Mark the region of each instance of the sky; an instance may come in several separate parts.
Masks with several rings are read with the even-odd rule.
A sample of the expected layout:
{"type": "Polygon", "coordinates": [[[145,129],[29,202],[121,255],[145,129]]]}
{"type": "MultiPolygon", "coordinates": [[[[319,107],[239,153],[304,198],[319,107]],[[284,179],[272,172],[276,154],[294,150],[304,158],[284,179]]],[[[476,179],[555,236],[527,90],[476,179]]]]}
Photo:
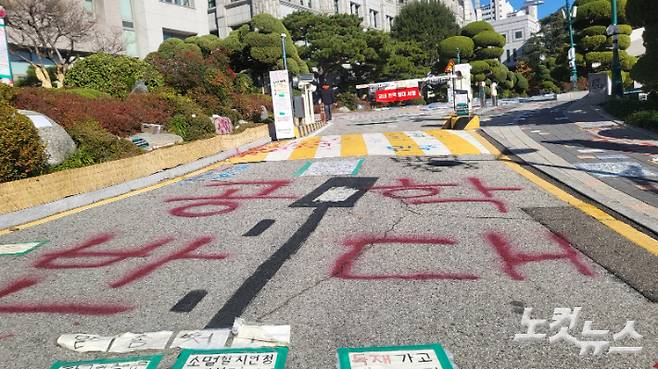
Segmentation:
{"type": "MultiPolygon", "coordinates": [[[[544,4],[539,6],[539,17],[542,18],[549,15],[559,8],[564,7],[566,1],[562,0],[544,0],[544,4]]],[[[509,0],[517,11],[526,0],[509,0]]],[[[485,4],[489,2],[486,0],[481,0],[481,4],[485,4]]],[[[573,0],[570,0],[570,3],[573,3],[573,0]]]]}

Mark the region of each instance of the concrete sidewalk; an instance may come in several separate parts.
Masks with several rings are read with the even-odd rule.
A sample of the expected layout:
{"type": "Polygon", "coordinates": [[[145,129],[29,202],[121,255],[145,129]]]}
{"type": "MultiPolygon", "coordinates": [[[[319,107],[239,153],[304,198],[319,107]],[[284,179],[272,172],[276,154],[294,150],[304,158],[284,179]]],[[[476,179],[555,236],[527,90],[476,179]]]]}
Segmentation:
{"type": "MultiPolygon", "coordinates": [[[[658,209],[634,195],[634,191],[625,191],[626,186],[611,186],[608,180],[602,180],[596,177],[609,174],[584,169],[564,158],[570,159],[574,156],[562,148],[557,149],[551,146],[552,151],[547,146],[542,135],[535,138],[529,136],[519,124],[514,124],[491,126],[484,125],[482,129],[485,133],[505,147],[512,153],[542,172],[572,188],[587,197],[608,207],[618,213],[649,229],[654,232],[658,232],[658,209]]],[[[619,126],[618,122],[608,121],[594,110],[597,108],[584,99],[579,99],[565,106],[562,112],[569,122],[542,125],[541,128],[551,127],[555,130],[560,128],[565,132],[590,126],[613,126],[626,129],[626,126],[619,126]]],[[[597,138],[593,143],[601,143],[597,138]]],[[[562,144],[572,149],[569,144],[562,144]]]]}

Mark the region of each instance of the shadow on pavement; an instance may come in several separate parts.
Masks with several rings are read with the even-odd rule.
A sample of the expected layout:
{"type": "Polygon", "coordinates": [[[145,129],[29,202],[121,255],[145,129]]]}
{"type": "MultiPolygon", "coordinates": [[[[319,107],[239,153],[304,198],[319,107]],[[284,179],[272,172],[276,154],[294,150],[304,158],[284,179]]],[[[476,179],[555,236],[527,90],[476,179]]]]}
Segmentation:
{"type": "Polygon", "coordinates": [[[631,144],[615,142],[580,140],[554,140],[552,141],[542,141],[543,143],[561,145],[565,145],[576,146],[586,148],[619,151],[630,153],[647,154],[658,154],[658,146],[651,146],[636,144],[631,144]]]}
{"type": "Polygon", "coordinates": [[[570,167],[558,165],[542,163],[538,163],[530,161],[519,160],[509,159],[501,159],[502,161],[506,161],[515,163],[523,165],[529,165],[536,168],[543,167],[572,170],[573,171],[577,171],[595,175],[598,174],[604,176],[608,176],[612,178],[623,178],[628,179],[635,183],[647,185],[654,184],[658,184],[658,180],[655,180],[644,177],[634,176],[623,176],[616,173],[609,172],[605,171],[591,170],[575,167],[570,167]]]}

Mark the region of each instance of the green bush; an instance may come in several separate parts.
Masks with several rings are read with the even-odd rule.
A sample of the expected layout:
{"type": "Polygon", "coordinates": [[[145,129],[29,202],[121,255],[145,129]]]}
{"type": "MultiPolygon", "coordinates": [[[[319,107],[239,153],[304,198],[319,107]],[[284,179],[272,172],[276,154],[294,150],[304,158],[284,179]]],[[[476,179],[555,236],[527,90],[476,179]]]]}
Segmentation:
{"type": "Polygon", "coordinates": [[[455,36],[444,39],[440,44],[440,53],[441,57],[446,63],[448,59],[457,57],[457,48],[460,52],[460,57],[466,60],[472,58],[475,47],[475,45],[472,39],[468,37],[462,36],[455,36]]]}
{"type": "Polygon", "coordinates": [[[599,25],[595,25],[586,28],[581,31],[581,36],[591,36],[602,35],[606,35],[606,26],[599,25]]]}
{"type": "MultiPolygon", "coordinates": [[[[618,37],[618,41],[620,50],[625,50],[629,48],[631,44],[631,39],[629,35],[623,34],[619,34],[618,37]]],[[[611,36],[607,38],[606,46],[610,47],[614,46],[613,45],[613,37],[611,36]]]]}
{"type": "MultiPolygon", "coordinates": [[[[591,66],[592,63],[597,62],[603,64],[598,69],[610,69],[612,63],[613,51],[604,51],[600,52],[590,52],[585,55],[586,63],[591,66]]],[[[620,50],[619,54],[623,71],[630,71],[637,62],[637,58],[628,54],[624,51],[620,50]]]]}
{"type": "MultiPolygon", "coordinates": [[[[167,130],[180,136],[186,141],[190,141],[210,137],[215,133],[215,128],[208,115],[204,113],[203,109],[190,98],[177,95],[169,92],[159,94],[159,97],[167,101],[174,111],[172,118],[167,122],[166,127],[167,130]]],[[[218,112],[220,115],[227,116],[224,112],[218,112]]]]}
{"type": "Polygon", "coordinates": [[[474,61],[470,62],[471,68],[471,73],[474,74],[480,74],[489,73],[491,70],[491,66],[485,61],[477,60],[479,61],[474,61]]]}
{"type": "Polygon", "coordinates": [[[0,104],[10,104],[15,96],[17,92],[16,88],[13,87],[5,84],[4,83],[0,83],[0,104]]]}
{"type": "Polygon", "coordinates": [[[476,46],[481,47],[486,47],[493,46],[501,48],[505,46],[506,40],[504,36],[494,31],[482,31],[473,37],[473,40],[476,46]]]}
{"type": "Polygon", "coordinates": [[[348,109],[352,110],[356,110],[357,106],[360,102],[360,100],[356,94],[355,93],[347,92],[343,92],[345,93],[341,93],[337,94],[336,99],[337,103],[341,106],[347,107],[348,109]]]}
{"type": "Polygon", "coordinates": [[[476,55],[478,59],[496,59],[500,57],[503,53],[505,49],[498,47],[488,47],[486,48],[482,48],[478,50],[477,49],[476,55]]]}
{"type": "Polygon", "coordinates": [[[197,45],[203,54],[207,56],[213,51],[224,46],[221,38],[211,34],[200,36],[192,36],[185,39],[185,43],[189,44],[193,44],[197,45]]]}
{"type": "Polygon", "coordinates": [[[658,111],[654,110],[649,110],[645,111],[638,111],[633,113],[626,118],[626,123],[636,126],[652,130],[658,130],[658,111]]]}
{"type": "Polygon", "coordinates": [[[627,24],[619,24],[618,26],[618,30],[620,34],[632,35],[633,28],[631,25],[627,24]]]}
{"type": "Polygon", "coordinates": [[[201,48],[197,44],[193,43],[188,43],[182,40],[175,38],[169,38],[160,44],[157,53],[158,53],[165,58],[172,58],[175,54],[186,53],[190,53],[199,57],[203,57],[203,53],[201,48]]]}
{"type": "Polygon", "coordinates": [[[658,88],[658,69],[656,66],[656,60],[658,60],[658,50],[654,52],[649,52],[639,59],[632,69],[631,72],[631,77],[635,80],[645,85],[646,88],[653,89],[658,88]]]}
{"type": "Polygon", "coordinates": [[[467,37],[472,38],[476,35],[482,32],[489,31],[494,31],[493,26],[489,23],[485,21],[478,21],[467,24],[461,31],[461,35],[467,37]]]}
{"type": "Polygon", "coordinates": [[[586,51],[596,51],[602,49],[606,44],[608,38],[604,35],[595,35],[593,36],[586,36],[582,38],[579,42],[579,46],[586,51]]]}
{"type": "Polygon", "coordinates": [[[153,66],[146,62],[138,59],[126,56],[116,56],[103,53],[94,54],[76,62],[66,74],[65,83],[65,87],[72,87],[92,89],[103,92],[116,97],[125,97],[130,93],[134,85],[137,80],[144,80],[146,84],[149,88],[155,88],[163,85],[163,77],[153,66]]]}
{"type": "Polygon", "coordinates": [[[6,104],[0,103],[0,182],[4,182],[16,180],[40,174],[46,165],[47,157],[45,153],[45,149],[38,135],[38,131],[28,118],[18,113],[16,109],[6,104]]]}
{"type": "Polygon", "coordinates": [[[66,130],[78,146],[76,152],[64,162],[52,169],[55,171],[76,168],[134,156],[140,154],[142,151],[129,141],[113,135],[102,128],[98,122],[91,120],[90,121],[80,122],[66,130]]]}
{"type": "Polygon", "coordinates": [[[526,92],[529,88],[529,82],[522,74],[518,73],[516,73],[517,82],[516,85],[516,89],[521,92],[526,92]]]}
{"type": "Polygon", "coordinates": [[[540,86],[542,90],[549,92],[555,93],[559,93],[562,91],[561,90],[554,82],[550,81],[543,81],[540,86]]]}
{"type": "Polygon", "coordinates": [[[236,93],[246,94],[247,93],[252,93],[256,91],[252,78],[248,74],[242,73],[238,73],[233,83],[234,88],[236,93]]]}
{"type": "Polygon", "coordinates": [[[658,109],[655,103],[650,101],[640,101],[637,99],[625,98],[620,99],[611,99],[607,101],[602,105],[605,111],[619,119],[625,120],[631,115],[636,112],[644,110],[654,110],[658,109]]]}

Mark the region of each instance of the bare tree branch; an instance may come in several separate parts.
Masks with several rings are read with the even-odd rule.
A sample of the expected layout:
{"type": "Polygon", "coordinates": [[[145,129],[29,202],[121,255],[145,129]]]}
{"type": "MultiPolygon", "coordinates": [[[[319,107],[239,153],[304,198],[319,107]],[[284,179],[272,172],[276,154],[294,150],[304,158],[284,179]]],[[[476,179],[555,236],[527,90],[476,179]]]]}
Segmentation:
{"type": "MultiPolygon", "coordinates": [[[[95,22],[92,15],[87,12],[80,0],[0,0],[0,5],[4,6],[7,11],[8,33],[12,43],[33,51],[35,55],[41,59],[46,58],[53,62],[58,72],[58,79],[63,81],[63,75],[77,56],[77,48],[84,44],[91,46],[85,51],[96,51],[96,47],[103,51],[115,50],[118,46],[114,34],[104,35],[95,22]]],[[[30,62],[44,68],[43,63],[40,59],[39,63],[30,62]]]]}

